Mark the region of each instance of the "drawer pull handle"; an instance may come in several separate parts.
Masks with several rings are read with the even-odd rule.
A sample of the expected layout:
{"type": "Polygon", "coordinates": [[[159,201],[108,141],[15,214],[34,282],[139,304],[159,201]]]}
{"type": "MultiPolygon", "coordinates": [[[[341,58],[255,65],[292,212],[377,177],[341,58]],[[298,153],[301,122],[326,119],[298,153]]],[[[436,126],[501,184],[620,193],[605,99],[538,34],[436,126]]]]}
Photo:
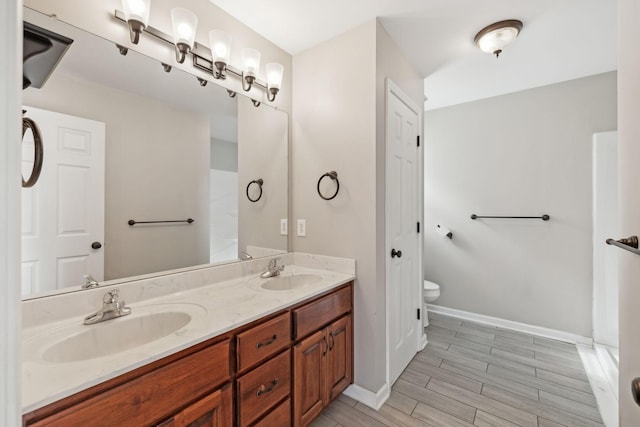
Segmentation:
{"type": "Polygon", "coordinates": [[[278,379],[276,377],[275,379],[271,381],[271,383],[269,387],[264,386],[266,385],[261,385],[257,391],[256,394],[257,398],[263,394],[270,392],[275,388],[278,383],[278,379]]]}
{"type": "Polygon", "coordinates": [[[266,346],[267,346],[273,343],[278,339],[278,335],[274,333],[273,337],[268,340],[264,342],[261,342],[256,344],[256,348],[260,348],[266,346]]]}

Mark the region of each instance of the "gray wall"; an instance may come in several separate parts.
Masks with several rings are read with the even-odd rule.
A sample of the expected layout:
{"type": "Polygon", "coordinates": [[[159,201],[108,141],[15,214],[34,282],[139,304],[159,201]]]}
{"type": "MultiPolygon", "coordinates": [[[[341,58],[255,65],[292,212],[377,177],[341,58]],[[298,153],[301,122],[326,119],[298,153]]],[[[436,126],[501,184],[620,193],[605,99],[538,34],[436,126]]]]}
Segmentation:
{"type": "Polygon", "coordinates": [[[82,80],[59,72],[52,75],[43,89],[28,89],[24,91],[24,104],[106,123],[105,230],[105,280],[207,263],[209,259],[209,121],[206,116],[174,108],[154,100],[82,80]],[[126,223],[131,218],[139,221],[150,220],[185,219],[189,217],[197,219],[191,226],[143,226],[131,227],[126,223]],[[69,102],[69,94],[73,94],[73,102],[69,102]]]}
{"type": "Polygon", "coordinates": [[[433,111],[425,112],[425,185],[424,276],[441,285],[441,296],[437,305],[555,329],[586,336],[592,336],[592,133],[616,129],[616,73],[612,72],[433,111]],[[550,215],[552,220],[470,220],[471,213],[482,215],[550,215]],[[440,238],[435,232],[437,223],[450,228],[455,236],[453,240],[440,238]]]}
{"type": "Polygon", "coordinates": [[[377,393],[386,381],[386,303],[384,201],[384,167],[385,163],[384,140],[384,81],[388,76],[420,105],[423,89],[421,77],[375,19],[299,54],[294,57],[293,168],[293,220],[306,219],[306,237],[293,236],[295,251],[356,259],[355,316],[354,326],[355,352],[355,384],[377,393]],[[336,170],[340,181],[340,194],[331,201],[321,200],[316,191],[317,180],[323,173],[336,170]],[[317,76],[311,82],[309,75],[317,76]]]}

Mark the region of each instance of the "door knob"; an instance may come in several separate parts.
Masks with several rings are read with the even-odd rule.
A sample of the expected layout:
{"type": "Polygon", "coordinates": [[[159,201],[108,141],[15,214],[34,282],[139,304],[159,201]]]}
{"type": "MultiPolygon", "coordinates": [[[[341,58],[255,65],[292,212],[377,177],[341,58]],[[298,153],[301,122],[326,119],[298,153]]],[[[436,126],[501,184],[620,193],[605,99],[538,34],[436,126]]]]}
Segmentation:
{"type": "Polygon", "coordinates": [[[633,399],[636,403],[636,404],[640,406],[640,377],[637,377],[632,380],[631,386],[633,399]]]}
{"type": "Polygon", "coordinates": [[[401,250],[396,250],[394,247],[391,252],[391,257],[393,258],[395,257],[400,258],[402,257],[402,253],[401,250]]]}
{"type": "Polygon", "coordinates": [[[91,244],[91,247],[94,249],[99,249],[103,246],[102,245],[101,243],[96,241],[91,244]]]}

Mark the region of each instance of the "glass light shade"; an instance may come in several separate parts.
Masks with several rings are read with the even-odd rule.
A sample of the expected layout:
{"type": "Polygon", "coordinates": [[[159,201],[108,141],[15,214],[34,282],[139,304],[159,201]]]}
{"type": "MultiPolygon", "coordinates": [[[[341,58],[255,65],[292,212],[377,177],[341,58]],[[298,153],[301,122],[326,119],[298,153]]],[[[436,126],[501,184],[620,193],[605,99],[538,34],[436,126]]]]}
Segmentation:
{"type": "Polygon", "coordinates": [[[126,22],[130,20],[138,21],[144,24],[145,28],[148,25],[150,9],[150,4],[151,0],[124,0],[122,1],[125,18],[126,22]]]}
{"type": "Polygon", "coordinates": [[[481,50],[488,53],[492,53],[498,55],[503,49],[506,46],[515,40],[523,26],[522,22],[517,20],[505,20],[490,25],[481,30],[475,37],[474,41],[481,50]]]}
{"type": "Polygon", "coordinates": [[[268,63],[266,65],[267,85],[269,89],[280,89],[282,84],[284,68],[283,64],[275,63],[268,63]]]}
{"type": "Polygon", "coordinates": [[[251,48],[243,48],[241,51],[241,58],[242,58],[244,77],[257,77],[259,69],[261,55],[259,51],[255,49],[251,48]]]}
{"type": "Polygon", "coordinates": [[[506,29],[501,29],[490,32],[485,35],[478,40],[478,45],[481,50],[488,53],[493,53],[496,51],[501,50],[507,45],[514,41],[518,33],[518,31],[514,28],[504,28],[506,29]]]}
{"type": "Polygon", "coordinates": [[[231,41],[232,39],[230,34],[220,30],[211,30],[209,33],[209,38],[213,62],[221,62],[225,64],[229,64],[231,41]]]}
{"type": "Polygon", "coordinates": [[[187,44],[191,50],[193,48],[198,21],[197,16],[189,10],[184,8],[173,8],[171,11],[172,26],[174,41],[175,45],[182,44],[187,44]]]}

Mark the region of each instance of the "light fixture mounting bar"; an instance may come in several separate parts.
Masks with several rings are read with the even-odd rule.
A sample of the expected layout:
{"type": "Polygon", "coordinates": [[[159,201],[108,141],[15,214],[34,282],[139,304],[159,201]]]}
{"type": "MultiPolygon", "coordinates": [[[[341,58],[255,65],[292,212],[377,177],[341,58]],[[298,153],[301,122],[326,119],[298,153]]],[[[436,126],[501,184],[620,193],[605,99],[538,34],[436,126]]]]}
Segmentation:
{"type": "MultiPolygon", "coordinates": [[[[190,52],[193,58],[193,66],[201,70],[213,75],[214,69],[212,57],[209,48],[195,41],[193,49],[190,52]]],[[[173,46],[174,46],[173,37],[149,25],[147,25],[143,32],[147,33],[173,46]]],[[[228,64],[226,66],[226,71],[241,79],[242,79],[242,71],[228,64]]],[[[126,23],[124,12],[115,9],[114,13],[114,17],[118,20],[126,23]]],[[[267,83],[256,78],[252,84],[267,90],[267,83]]]]}

